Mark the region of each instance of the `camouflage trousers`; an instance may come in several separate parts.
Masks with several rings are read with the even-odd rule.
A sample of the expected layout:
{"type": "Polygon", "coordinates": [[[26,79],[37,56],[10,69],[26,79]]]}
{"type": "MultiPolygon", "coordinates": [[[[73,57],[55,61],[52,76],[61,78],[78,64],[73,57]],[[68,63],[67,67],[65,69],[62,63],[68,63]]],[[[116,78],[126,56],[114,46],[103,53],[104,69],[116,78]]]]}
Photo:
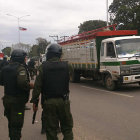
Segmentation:
{"type": "Polygon", "coordinates": [[[72,115],[70,109],[70,101],[68,100],[64,101],[63,99],[59,98],[55,99],[51,99],[45,100],[44,105],[44,115],[46,122],[45,120],[46,126],[46,134],[47,140],[58,140],[57,133],[57,129],[60,121],[60,125],[62,133],[64,137],[63,140],[73,140],[73,134],[72,130],[73,126],[73,120],[72,115]]]}
{"type": "Polygon", "coordinates": [[[20,103],[12,102],[13,101],[9,99],[11,98],[4,98],[3,100],[4,110],[4,114],[8,120],[8,124],[9,134],[10,140],[20,140],[21,136],[21,131],[23,126],[24,120],[24,111],[25,105],[24,103],[20,103]]]}

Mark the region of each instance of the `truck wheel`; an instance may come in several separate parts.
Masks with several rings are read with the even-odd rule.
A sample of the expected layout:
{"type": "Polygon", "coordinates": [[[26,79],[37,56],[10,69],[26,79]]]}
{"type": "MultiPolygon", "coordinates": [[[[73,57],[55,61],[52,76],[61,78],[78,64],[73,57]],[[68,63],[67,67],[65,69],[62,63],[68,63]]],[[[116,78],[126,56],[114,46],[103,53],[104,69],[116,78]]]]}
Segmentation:
{"type": "Polygon", "coordinates": [[[115,90],[116,86],[116,85],[115,81],[113,81],[111,76],[109,75],[108,74],[105,78],[105,85],[107,89],[111,91],[115,90]]]}
{"type": "Polygon", "coordinates": [[[73,71],[72,73],[71,71],[70,77],[70,81],[74,83],[79,83],[80,81],[80,73],[77,71],[73,71]]]}

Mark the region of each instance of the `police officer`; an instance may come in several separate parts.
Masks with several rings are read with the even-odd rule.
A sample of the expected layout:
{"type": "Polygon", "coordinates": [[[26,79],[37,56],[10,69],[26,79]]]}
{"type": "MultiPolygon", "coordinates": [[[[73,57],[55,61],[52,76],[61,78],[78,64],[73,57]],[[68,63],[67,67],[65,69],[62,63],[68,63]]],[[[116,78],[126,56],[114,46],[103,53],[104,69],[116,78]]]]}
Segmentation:
{"type": "Polygon", "coordinates": [[[28,67],[31,79],[32,80],[34,80],[35,70],[36,72],[35,67],[35,62],[33,58],[29,60],[31,61],[28,62],[28,67]]]}
{"type": "Polygon", "coordinates": [[[4,111],[4,115],[7,117],[8,121],[9,134],[10,140],[20,140],[21,136],[21,130],[23,126],[24,118],[24,108],[26,103],[28,99],[30,89],[33,88],[33,84],[29,82],[29,80],[27,72],[25,67],[26,57],[27,54],[22,50],[17,49],[12,51],[10,63],[3,68],[1,72],[0,78],[0,82],[4,87],[4,95],[3,99],[4,111]]]}
{"type": "Polygon", "coordinates": [[[72,130],[73,126],[73,122],[72,115],[70,110],[69,91],[69,70],[67,62],[62,61],[60,60],[62,53],[62,49],[60,45],[56,44],[51,44],[47,46],[46,51],[46,59],[47,61],[40,66],[39,71],[39,75],[36,77],[34,89],[33,90],[31,102],[33,103],[33,110],[36,111],[37,109],[36,105],[40,94],[42,92],[45,99],[43,106],[45,119],[46,127],[46,132],[47,140],[58,140],[57,135],[57,130],[59,122],[60,122],[61,130],[63,134],[64,138],[63,140],[73,140],[73,134],[72,130]]]}

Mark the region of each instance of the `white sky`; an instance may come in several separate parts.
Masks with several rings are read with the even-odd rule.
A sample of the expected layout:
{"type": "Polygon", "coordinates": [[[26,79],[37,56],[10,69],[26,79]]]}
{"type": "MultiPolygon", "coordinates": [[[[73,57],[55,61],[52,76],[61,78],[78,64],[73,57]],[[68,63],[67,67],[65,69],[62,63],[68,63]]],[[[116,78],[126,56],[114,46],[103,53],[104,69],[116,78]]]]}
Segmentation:
{"type": "MultiPolygon", "coordinates": [[[[78,33],[78,26],[85,21],[92,20],[102,20],[106,21],[106,0],[0,0],[0,46],[3,45],[3,46],[14,43],[18,43],[18,20],[14,17],[5,15],[10,14],[15,16],[17,17],[21,17],[27,15],[31,15],[20,19],[20,26],[23,27],[27,28],[27,31],[20,31],[21,42],[23,43],[30,44],[36,44],[36,38],[41,37],[47,39],[48,41],[52,40],[54,40],[48,36],[51,35],[57,35],[61,36],[66,35],[70,36],[75,35],[78,33]]],[[[114,0],[108,0],[109,5],[114,0]]]]}

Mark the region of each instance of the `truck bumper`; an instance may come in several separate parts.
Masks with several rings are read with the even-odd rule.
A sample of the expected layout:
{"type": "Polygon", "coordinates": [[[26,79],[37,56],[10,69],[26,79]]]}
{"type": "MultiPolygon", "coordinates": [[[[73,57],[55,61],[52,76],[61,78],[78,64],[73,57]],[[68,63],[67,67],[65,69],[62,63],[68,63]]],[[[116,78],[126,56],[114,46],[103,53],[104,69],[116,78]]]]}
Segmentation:
{"type": "Polygon", "coordinates": [[[140,75],[131,75],[129,76],[122,76],[122,83],[126,84],[125,83],[127,84],[128,83],[135,83],[140,82],[140,75]]]}

